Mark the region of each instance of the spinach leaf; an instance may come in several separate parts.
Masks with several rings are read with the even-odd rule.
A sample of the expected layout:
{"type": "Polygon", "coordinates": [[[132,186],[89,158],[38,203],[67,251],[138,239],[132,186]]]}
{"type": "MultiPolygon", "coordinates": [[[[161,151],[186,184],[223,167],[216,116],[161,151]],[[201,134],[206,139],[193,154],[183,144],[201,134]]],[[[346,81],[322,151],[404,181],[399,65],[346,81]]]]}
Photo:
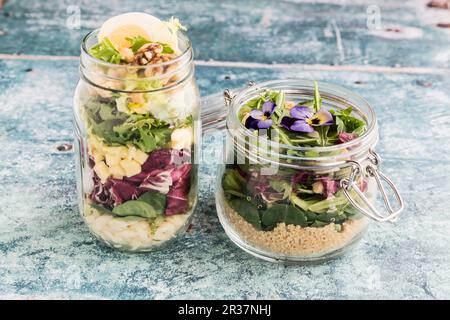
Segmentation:
{"type": "Polygon", "coordinates": [[[90,206],[95,209],[103,213],[112,214],[113,214],[111,210],[108,209],[101,205],[95,204],[91,204],[90,206]]]}
{"type": "Polygon", "coordinates": [[[307,214],[308,221],[321,222],[328,224],[333,222],[338,224],[339,223],[343,223],[347,218],[345,214],[341,211],[337,211],[333,212],[328,212],[317,214],[318,213],[308,212],[307,214]]]}
{"type": "Polygon", "coordinates": [[[289,224],[299,225],[303,227],[307,227],[307,221],[305,216],[303,212],[297,208],[293,206],[285,204],[275,204],[263,212],[261,220],[265,230],[271,230],[279,223],[283,222],[289,224]]]}
{"type": "Polygon", "coordinates": [[[116,215],[124,217],[127,216],[139,216],[145,218],[155,218],[160,214],[152,207],[153,206],[142,200],[130,200],[123,203],[113,208],[112,212],[116,215]]]}
{"type": "Polygon", "coordinates": [[[249,223],[253,225],[256,229],[260,230],[262,229],[261,222],[261,221],[257,207],[248,201],[238,198],[234,198],[236,199],[232,199],[229,203],[231,207],[249,223]]]}
{"type": "Polygon", "coordinates": [[[330,223],[327,223],[319,221],[315,221],[312,225],[311,223],[311,227],[323,227],[329,224],[330,223]]]}
{"type": "Polygon", "coordinates": [[[148,191],[140,196],[138,199],[139,200],[143,201],[150,205],[157,214],[163,214],[166,207],[167,196],[158,192],[154,191],[148,191]]]}
{"type": "Polygon", "coordinates": [[[262,226],[263,224],[265,230],[272,230],[278,223],[283,221],[285,216],[285,213],[287,205],[279,204],[275,204],[266,210],[262,212],[261,218],[262,226]]]}
{"type": "Polygon", "coordinates": [[[285,223],[288,224],[298,225],[302,227],[306,227],[307,225],[307,220],[303,211],[293,206],[289,206],[289,207],[286,212],[286,214],[284,220],[285,223]]]}

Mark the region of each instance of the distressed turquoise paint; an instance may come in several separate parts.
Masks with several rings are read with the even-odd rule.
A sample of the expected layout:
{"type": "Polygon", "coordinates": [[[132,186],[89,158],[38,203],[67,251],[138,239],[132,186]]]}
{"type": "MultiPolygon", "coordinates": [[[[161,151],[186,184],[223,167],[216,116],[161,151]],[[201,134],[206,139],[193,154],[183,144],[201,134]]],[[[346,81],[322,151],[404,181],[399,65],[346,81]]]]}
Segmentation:
{"type": "Polygon", "coordinates": [[[87,32],[100,26],[107,17],[128,11],[144,11],[166,18],[176,14],[189,28],[189,33],[194,45],[196,58],[203,60],[241,61],[271,63],[292,63],[309,64],[407,66],[450,68],[450,31],[436,27],[436,22],[450,22],[450,11],[426,8],[426,1],[399,1],[377,0],[343,1],[331,0],[318,4],[295,1],[277,1],[276,5],[271,0],[183,1],[141,1],[129,0],[117,2],[69,1],[25,1],[9,0],[0,14],[0,29],[8,33],[0,37],[0,53],[51,55],[79,55],[79,42],[87,32]],[[367,9],[375,4],[380,10],[380,30],[391,29],[391,32],[372,32],[366,27],[369,16],[367,9]],[[81,29],[69,29],[66,24],[68,17],[67,9],[69,5],[79,5],[81,12],[81,29]],[[339,43],[337,33],[342,38],[339,43]]]}
{"type": "MultiPolygon", "coordinates": [[[[14,61],[2,60],[0,64],[0,174],[2,182],[0,188],[0,297],[13,297],[159,299],[184,298],[270,298],[280,299],[380,298],[450,298],[449,249],[450,229],[450,157],[448,153],[450,140],[449,90],[450,80],[446,76],[316,71],[197,67],[197,77],[203,95],[243,85],[249,80],[261,81],[274,78],[297,77],[316,79],[336,83],[357,91],[373,104],[379,117],[381,137],[378,149],[385,159],[382,169],[395,180],[404,196],[407,206],[404,216],[395,224],[374,225],[356,250],[339,259],[314,266],[286,266],[267,263],[251,257],[236,247],[227,239],[216,217],[214,206],[214,192],[215,166],[202,165],[199,204],[192,230],[167,250],[150,254],[128,255],[106,248],[91,237],[76,210],[75,178],[73,154],[56,152],[56,146],[72,139],[71,115],[72,95],[77,79],[77,61],[14,61]]],[[[217,146],[207,136],[204,149],[209,150],[217,146]]]]}

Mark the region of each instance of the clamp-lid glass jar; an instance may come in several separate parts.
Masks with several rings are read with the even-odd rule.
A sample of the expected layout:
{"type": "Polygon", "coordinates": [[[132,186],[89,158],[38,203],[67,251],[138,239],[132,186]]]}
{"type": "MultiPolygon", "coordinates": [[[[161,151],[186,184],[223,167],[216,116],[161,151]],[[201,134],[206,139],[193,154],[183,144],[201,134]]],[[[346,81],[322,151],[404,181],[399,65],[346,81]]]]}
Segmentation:
{"type": "MultiPolygon", "coordinates": [[[[74,118],[76,137],[78,174],[77,179],[80,213],[94,235],[112,247],[128,251],[148,251],[161,246],[185,231],[190,222],[197,198],[197,169],[194,158],[197,154],[200,131],[199,93],[194,76],[193,53],[190,42],[183,32],[177,32],[179,53],[176,57],[163,55],[154,63],[144,65],[114,64],[97,59],[90,54],[90,49],[98,43],[98,29],[87,35],[83,41],[80,63],[81,78],[76,89],[74,103],[74,118]]],[[[149,53],[158,59],[159,51],[149,53]]]]}
{"type": "Polygon", "coordinates": [[[300,262],[321,260],[333,257],[345,251],[358,241],[367,229],[369,218],[379,221],[393,221],[403,209],[403,201],[391,181],[379,171],[380,158],[372,149],[378,141],[378,129],[374,111],[364,99],[346,89],[330,84],[320,83],[320,94],[312,81],[298,80],[278,80],[253,85],[234,96],[226,91],[225,99],[229,109],[226,121],[227,127],[226,158],[217,182],[216,204],[220,221],[231,240],[247,252],[266,260],[300,262]],[[385,201],[388,212],[380,212],[374,205],[378,187],[385,201]],[[398,201],[398,208],[393,209],[385,188],[386,182],[398,201]]]}

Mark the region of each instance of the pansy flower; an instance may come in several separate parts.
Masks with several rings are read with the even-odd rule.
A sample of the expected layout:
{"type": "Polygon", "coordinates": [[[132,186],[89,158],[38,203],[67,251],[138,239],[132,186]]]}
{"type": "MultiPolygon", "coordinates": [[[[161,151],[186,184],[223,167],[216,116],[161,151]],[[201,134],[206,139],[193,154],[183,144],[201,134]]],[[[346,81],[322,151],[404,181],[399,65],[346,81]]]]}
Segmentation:
{"type": "Polygon", "coordinates": [[[321,107],[315,114],[309,107],[303,106],[296,106],[291,109],[290,113],[291,117],[283,117],[280,124],[285,128],[291,131],[310,133],[314,131],[314,126],[327,126],[333,124],[333,118],[330,112],[321,107]]]}
{"type": "Polygon", "coordinates": [[[251,129],[265,129],[270,128],[274,121],[270,118],[274,111],[276,106],[274,102],[270,101],[267,101],[262,104],[262,109],[255,109],[251,111],[248,117],[245,122],[246,128],[251,129]]]}

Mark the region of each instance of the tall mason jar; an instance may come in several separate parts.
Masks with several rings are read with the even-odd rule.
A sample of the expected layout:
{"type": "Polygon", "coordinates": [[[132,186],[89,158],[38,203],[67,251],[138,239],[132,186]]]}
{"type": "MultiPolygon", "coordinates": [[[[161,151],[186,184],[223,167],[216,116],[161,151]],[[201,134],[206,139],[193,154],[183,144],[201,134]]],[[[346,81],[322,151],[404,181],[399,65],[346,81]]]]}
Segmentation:
{"type": "Polygon", "coordinates": [[[372,108],[364,99],[352,92],[332,84],[320,83],[320,93],[325,109],[342,110],[352,107],[352,115],[366,123],[366,131],[356,139],[334,145],[322,147],[301,147],[284,144],[265,135],[248,129],[239,121],[239,112],[247,103],[269,91],[284,92],[286,101],[311,101],[314,96],[314,82],[304,80],[276,80],[253,85],[235,95],[225,92],[225,98],[229,108],[226,120],[227,136],[225,147],[225,164],[221,167],[217,182],[216,203],[219,219],[229,238],[242,249],[256,256],[267,260],[281,262],[305,262],[318,261],[334,257],[346,251],[359,241],[367,230],[370,220],[383,221],[393,221],[403,209],[403,201],[391,181],[379,171],[380,157],[373,151],[378,139],[378,128],[375,114],[372,108]],[[374,205],[378,187],[388,209],[384,211],[374,205]],[[389,201],[388,192],[393,193],[399,204],[395,209],[389,201]]]}
{"type": "Polygon", "coordinates": [[[197,199],[197,167],[194,160],[199,149],[200,126],[199,94],[194,76],[193,53],[189,39],[184,33],[178,31],[178,44],[182,54],[170,60],[162,59],[157,63],[143,66],[112,64],[96,59],[88,53],[90,48],[97,43],[98,29],[86,35],[81,45],[80,78],[75,92],[73,112],[76,140],[78,204],[82,216],[92,234],[111,247],[127,251],[149,251],[162,245],[184,233],[190,223],[197,199]]]}

